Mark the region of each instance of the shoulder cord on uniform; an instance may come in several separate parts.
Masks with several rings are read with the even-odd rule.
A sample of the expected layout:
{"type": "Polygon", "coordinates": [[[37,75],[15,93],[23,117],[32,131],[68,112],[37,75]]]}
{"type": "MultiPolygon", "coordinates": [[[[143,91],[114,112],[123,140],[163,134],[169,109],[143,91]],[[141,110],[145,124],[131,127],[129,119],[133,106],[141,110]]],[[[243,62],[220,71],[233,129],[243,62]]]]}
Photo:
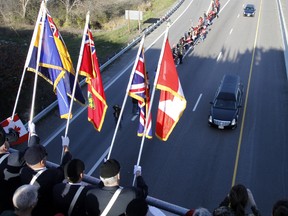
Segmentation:
{"type": "Polygon", "coordinates": [[[9,153],[5,153],[5,155],[3,155],[0,159],[0,165],[9,155],[9,153]]]}
{"type": "Polygon", "coordinates": [[[37,172],[37,174],[33,176],[33,177],[30,182],[30,185],[33,185],[37,179],[43,172],[47,170],[46,166],[45,168],[37,172]]]}
{"type": "Polygon", "coordinates": [[[82,191],[84,188],[84,186],[80,186],[75,194],[69,207],[68,214],[68,216],[70,216],[73,210],[75,204],[82,191]]]}
{"type": "Polygon", "coordinates": [[[108,213],[115,202],[117,198],[121,192],[122,188],[118,188],[117,190],[113,195],[106,207],[103,211],[101,215],[102,216],[106,216],[107,214],[108,213]]]}

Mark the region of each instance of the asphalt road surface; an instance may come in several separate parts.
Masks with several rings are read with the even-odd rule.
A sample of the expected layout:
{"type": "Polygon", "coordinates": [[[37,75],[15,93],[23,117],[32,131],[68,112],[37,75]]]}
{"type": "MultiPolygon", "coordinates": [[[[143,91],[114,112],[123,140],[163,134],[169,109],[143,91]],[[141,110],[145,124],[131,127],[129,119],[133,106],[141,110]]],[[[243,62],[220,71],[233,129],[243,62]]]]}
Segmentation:
{"type": "MultiPolygon", "coordinates": [[[[283,52],[282,39],[276,1],[253,0],[257,10],[255,17],[242,17],[243,5],[247,1],[220,0],[221,8],[219,18],[215,19],[205,40],[196,45],[194,49],[187,52],[182,65],[176,66],[187,102],[186,110],[167,141],[163,142],[154,136],[151,140],[145,140],[140,162],[144,178],[149,186],[149,195],[156,198],[187,208],[205,207],[212,211],[224,198],[233,184],[241,183],[250,188],[262,215],[271,215],[272,206],[277,200],[288,196],[288,87],[283,52]],[[224,74],[238,74],[244,85],[244,97],[238,127],[234,130],[219,130],[208,126],[209,105],[224,74]]],[[[70,149],[75,158],[79,158],[85,161],[87,174],[98,178],[99,174],[97,167],[107,155],[115,128],[112,105],[122,104],[138,47],[135,47],[103,72],[103,79],[108,106],[108,110],[102,130],[99,134],[88,121],[86,108],[75,106],[74,117],[69,127],[70,149]]],[[[133,166],[137,163],[141,140],[137,135],[138,119],[132,113],[132,100],[128,98],[123,115],[122,128],[117,134],[110,156],[119,160],[121,164],[121,183],[124,186],[133,184],[133,166]]],[[[193,0],[184,2],[180,8],[172,15],[169,39],[171,46],[176,43],[192,25],[196,25],[200,16],[209,8],[210,0],[193,0]]],[[[65,120],[59,120],[55,114],[51,113],[48,117],[35,124],[43,144],[47,147],[50,161],[59,163],[61,152],[61,137],[64,133],[66,124],[65,120]]],[[[146,65],[152,87],[161,49],[166,23],[145,38],[145,55],[146,65]]],[[[160,92],[156,92],[152,109],[153,120],[155,121],[160,92]]]]}

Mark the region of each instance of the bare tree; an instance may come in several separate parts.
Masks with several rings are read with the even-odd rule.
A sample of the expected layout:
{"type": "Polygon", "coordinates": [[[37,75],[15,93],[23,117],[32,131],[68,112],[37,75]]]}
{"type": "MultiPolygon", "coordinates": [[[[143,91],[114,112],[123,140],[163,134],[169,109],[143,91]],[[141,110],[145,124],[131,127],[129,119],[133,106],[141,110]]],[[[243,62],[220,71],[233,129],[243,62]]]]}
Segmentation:
{"type": "Polygon", "coordinates": [[[84,0],[60,0],[61,4],[62,2],[65,7],[66,13],[65,19],[65,23],[69,23],[70,19],[69,21],[69,15],[72,9],[75,7],[79,6],[82,2],[84,0]]]}
{"type": "Polygon", "coordinates": [[[22,7],[22,15],[21,15],[23,19],[27,16],[26,15],[27,6],[30,0],[19,0],[22,7]]]}
{"type": "Polygon", "coordinates": [[[5,12],[4,14],[5,9],[4,11],[5,8],[4,3],[3,1],[0,1],[0,15],[1,13],[0,20],[1,22],[1,17],[1,15],[4,23],[8,22],[8,17],[7,19],[5,12]]]}

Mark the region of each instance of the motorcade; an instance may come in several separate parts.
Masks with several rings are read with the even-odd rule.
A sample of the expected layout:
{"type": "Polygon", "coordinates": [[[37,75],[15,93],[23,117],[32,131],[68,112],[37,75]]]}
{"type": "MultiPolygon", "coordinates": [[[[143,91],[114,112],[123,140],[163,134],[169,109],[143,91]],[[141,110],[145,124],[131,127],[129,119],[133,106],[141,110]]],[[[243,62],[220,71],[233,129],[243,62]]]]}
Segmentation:
{"type": "Polygon", "coordinates": [[[253,17],[255,14],[256,9],[254,5],[252,4],[247,4],[244,8],[243,12],[243,16],[246,16],[251,17],[249,16],[253,17]]]}
{"type": "Polygon", "coordinates": [[[237,126],[240,109],[242,106],[243,88],[243,84],[242,84],[238,75],[231,75],[227,74],[223,76],[223,77],[219,87],[218,88],[214,97],[213,101],[210,102],[211,106],[210,111],[208,118],[208,122],[210,126],[214,126],[220,129],[228,128],[235,129],[237,126]]]}

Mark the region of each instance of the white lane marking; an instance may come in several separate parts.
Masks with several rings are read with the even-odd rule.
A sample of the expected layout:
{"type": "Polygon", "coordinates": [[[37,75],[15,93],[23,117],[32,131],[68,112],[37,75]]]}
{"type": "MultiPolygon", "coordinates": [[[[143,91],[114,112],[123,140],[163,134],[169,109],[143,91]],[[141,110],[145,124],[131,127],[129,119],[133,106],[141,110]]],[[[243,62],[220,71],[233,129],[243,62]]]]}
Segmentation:
{"type": "Polygon", "coordinates": [[[240,16],[240,14],[238,14],[237,18],[241,17],[240,16]]]}
{"type": "Polygon", "coordinates": [[[217,58],[217,61],[219,61],[222,55],[222,52],[220,52],[217,58]]]}
{"type": "Polygon", "coordinates": [[[233,31],[233,28],[232,28],[229,33],[229,35],[231,35],[233,31]]]}
{"type": "Polygon", "coordinates": [[[198,98],[196,103],[193,109],[193,113],[195,111],[199,103],[202,96],[202,93],[201,93],[198,98]]]}
{"type": "Polygon", "coordinates": [[[231,0],[230,0],[228,1],[227,1],[225,5],[222,7],[221,8],[219,12],[219,14],[220,14],[231,0]]]}
{"type": "Polygon", "coordinates": [[[131,119],[131,121],[134,121],[138,116],[139,115],[134,115],[131,119]]]}

